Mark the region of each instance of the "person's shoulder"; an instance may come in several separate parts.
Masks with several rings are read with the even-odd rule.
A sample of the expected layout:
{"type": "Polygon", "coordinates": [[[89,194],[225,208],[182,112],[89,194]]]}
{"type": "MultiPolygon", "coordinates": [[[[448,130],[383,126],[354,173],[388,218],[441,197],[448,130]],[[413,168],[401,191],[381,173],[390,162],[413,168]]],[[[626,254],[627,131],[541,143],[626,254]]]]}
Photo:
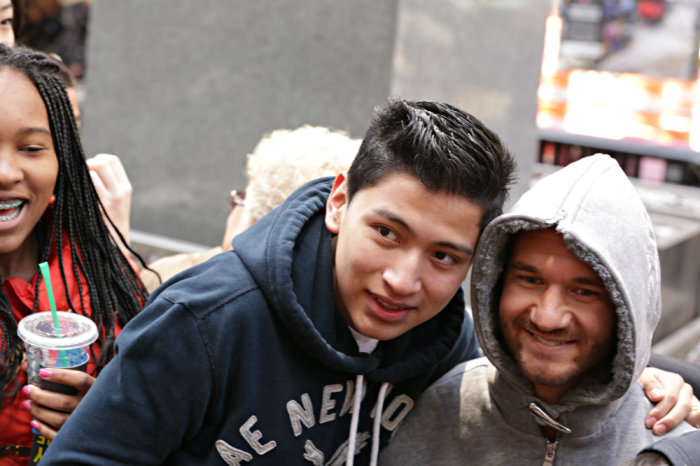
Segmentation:
{"type": "Polygon", "coordinates": [[[478,358],[457,365],[438,380],[418,398],[415,406],[383,451],[380,464],[391,465],[418,464],[460,464],[465,462],[464,447],[472,441],[471,436],[484,430],[484,405],[488,400],[488,392],[482,388],[478,391],[480,397],[487,400],[476,399],[472,394],[477,392],[474,387],[488,387],[476,381],[485,378],[491,366],[486,358],[478,358]]]}
{"type": "MultiPolygon", "coordinates": [[[[700,466],[700,429],[694,429],[674,437],[665,435],[644,451],[649,452],[657,452],[664,455],[670,465],[677,465],[700,466]]],[[[637,465],[644,464],[634,462],[629,465],[637,465]]]]}
{"type": "Polygon", "coordinates": [[[149,300],[149,304],[156,301],[164,301],[173,305],[181,305],[199,317],[203,317],[208,314],[223,308],[229,308],[238,300],[245,300],[246,296],[259,290],[257,283],[235,253],[230,250],[216,255],[204,262],[181,272],[159,287],[149,300]]]}
{"type": "Polygon", "coordinates": [[[663,438],[669,438],[681,435],[687,432],[695,430],[690,424],[685,421],[681,421],[675,428],[661,437],[654,435],[652,431],[645,426],[644,421],[653,406],[652,402],[648,399],[640,382],[636,381],[622,397],[620,404],[612,417],[611,415],[609,422],[611,426],[624,426],[624,430],[625,434],[631,437],[634,441],[652,444],[663,438]]]}
{"type": "Polygon", "coordinates": [[[460,363],[455,366],[434,383],[434,386],[451,385],[461,380],[465,377],[471,377],[477,374],[486,375],[493,366],[486,357],[478,357],[480,358],[473,359],[460,363]]]}
{"type": "Polygon", "coordinates": [[[182,272],[165,283],[150,296],[143,310],[124,327],[117,340],[118,350],[123,353],[142,352],[144,345],[163,345],[163,342],[176,340],[189,351],[207,341],[212,342],[242,334],[253,326],[264,328],[258,320],[267,318],[267,304],[257,285],[233,251],[226,251],[203,263],[182,272]]]}
{"type": "Polygon", "coordinates": [[[223,251],[221,247],[218,246],[207,250],[198,252],[173,254],[161,257],[148,264],[148,269],[143,269],[140,273],[140,278],[150,293],[154,292],[157,288],[179,273],[206,261],[207,260],[223,251]]]}
{"type": "Polygon", "coordinates": [[[495,369],[485,356],[480,358],[474,359],[460,363],[446,373],[431,385],[427,392],[431,392],[435,395],[444,400],[462,396],[468,392],[482,393],[488,390],[488,382],[493,376],[495,369]]]}

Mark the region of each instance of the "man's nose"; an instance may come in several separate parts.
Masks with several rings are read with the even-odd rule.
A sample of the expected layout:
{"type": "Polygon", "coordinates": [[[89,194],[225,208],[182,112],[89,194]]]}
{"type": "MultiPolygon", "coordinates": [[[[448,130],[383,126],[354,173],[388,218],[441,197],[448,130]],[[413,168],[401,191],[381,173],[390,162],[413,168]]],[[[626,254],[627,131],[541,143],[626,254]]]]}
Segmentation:
{"type": "Polygon", "coordinates": [[[539,328],[544,331],[551,331],[565,328],[570,324],[572,316],[571,311],[565,299],[564,292],[560,287],[552,286],[548,286],[532,306],[530,313],[530,320],[539,328]]]}
{"type": "Polygon", "coordinates": [[[403,253],[390,264],[383,272],[383,278],[385,282],[396,295],[406,296],[416,293],[421,290],[422,285],[421,270],[421,262],[419,254],[403,253]]]}

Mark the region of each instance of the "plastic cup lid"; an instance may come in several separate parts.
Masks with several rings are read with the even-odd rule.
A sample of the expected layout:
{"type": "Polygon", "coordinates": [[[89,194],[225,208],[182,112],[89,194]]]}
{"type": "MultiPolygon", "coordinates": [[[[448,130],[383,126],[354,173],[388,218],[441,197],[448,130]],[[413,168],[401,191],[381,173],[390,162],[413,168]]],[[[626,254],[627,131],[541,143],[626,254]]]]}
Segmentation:
{"type": "Polygon", "coordinates": [[[22,340],[31,345],[46,348],[68,349],[84,347],[94,342],[98,335],[95,323],[87,317],[70,312],[57,312],[61,333],[61,337],[57,336],[55,332],[52,315],[50,311],[33,313],[19,321],[17,333],[22,340]]]}

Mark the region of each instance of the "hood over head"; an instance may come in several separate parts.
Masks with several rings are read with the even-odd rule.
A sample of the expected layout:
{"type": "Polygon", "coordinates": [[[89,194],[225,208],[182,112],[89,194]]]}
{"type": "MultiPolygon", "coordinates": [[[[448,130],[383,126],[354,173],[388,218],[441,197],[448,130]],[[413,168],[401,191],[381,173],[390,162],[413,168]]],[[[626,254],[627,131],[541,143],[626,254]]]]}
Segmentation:
{"type": "Polygon", "coordinates": [[[600,276],[613,302],[617,319],[617,346],[613,361],[612,376],[604,384],[587,381],[568,391],[560,401],[560,405],[601,404],[620,398],[638,378],[649,359],[652,335],[659,318],[661,308],[659,259],[652,223],[636,190],[615,160],[604,154],[596,154],[577,161],[544,178],[521,197],[511,210],[495,219],[488,225],[480,239],[472,271],[472,309],[478,338],[485,354],[503,376],[526,393],[533,392],[532,384],[523,376],[516,362],[500,339],[498,312],[500,293],[500,278],[505,268],[509,237],[520,231],[554,227],[563,237],[567,248],[588,265],[600,276]]]}

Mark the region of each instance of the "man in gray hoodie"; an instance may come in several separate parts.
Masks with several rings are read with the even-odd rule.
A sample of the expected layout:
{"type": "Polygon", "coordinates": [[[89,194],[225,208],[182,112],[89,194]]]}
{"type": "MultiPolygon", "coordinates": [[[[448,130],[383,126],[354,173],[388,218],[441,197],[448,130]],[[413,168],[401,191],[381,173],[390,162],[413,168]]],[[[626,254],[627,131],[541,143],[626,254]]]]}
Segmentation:
{"type": "MultiPolygon", "coordinates": [[[[601,154],[580,160],[547,177],[525,194],[510,212],[492,221],[481,237],[472,270],[472,306],[477,335],[486,357],[459,365],[426,391],[382,455],[383,465],[440,464],[617,464],[630,459],[656,438],[643,424],[651,405],[637,380],[649,359],[652,334],[661,313],[659,259],[652,224],[633,186],[613,158],[601,154]]],[[[668,435],[679,435],[694,429],[684,422],[668,435]]]]}

